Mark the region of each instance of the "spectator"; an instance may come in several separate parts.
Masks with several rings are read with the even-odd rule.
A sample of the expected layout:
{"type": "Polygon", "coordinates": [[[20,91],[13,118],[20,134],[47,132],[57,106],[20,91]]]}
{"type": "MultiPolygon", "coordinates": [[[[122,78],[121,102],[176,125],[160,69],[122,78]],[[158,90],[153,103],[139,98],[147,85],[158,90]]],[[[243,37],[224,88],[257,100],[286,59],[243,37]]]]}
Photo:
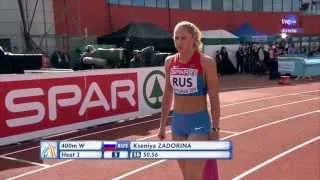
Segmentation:
{"type": "Polygon", "coordinates": [[[2,46],[0,46],[0,57],[5,55],[5,52],[2,46]]]}
{"type": "Polygon", "coordinates": [[[252,73],[255,74],[257,73],[257,68],[256,70],[257,63],[259,59],[258,51],[258,47],[255,45],[254,44],[252,48],[251,61],[251,65],[252,73]]]}
{"type": "Polygon", "coordinates": [[[70,55],[64,51],[60,50],[61,49],[56,49],[53,53],[50,60],[51,61],[51,65],[55,68],[70,68],[71,58],[70,60],[70,55]]]}
{"type": "Polygon", "coordinates": [[[227,51],[226,47],[222,47],[220,51],[221,56],[222,60],[221,65],[221,72],[219,73],[224,74],[232,74],[236,73],[236,69],[231,62],[231,61],[229,57],[228,51],[227,51]]]}
{"type": "Polygon", "coordinates": [[[293,43],[289,46],[288,51],[288,55],[292,55],[297,54],[297,49],[296,49],[294,44],[293,43]]]}
{"type": "Polygon", "coordinates": [[[258,52],[258,61],[256,63],[256,73],[259,75],[264,75],[265,71],[265,57],[266,59],[265,54],[264,47],[260,46],[262,47],[259,47],[258,52]]]}
{"type": "Polygon", "coordinates": [[[215,54],[216,65],[217,67],[217,72],[218,76],[220,76],[222,61],[222,57],[218,49],[215,54]]]}
{"type": "Polygon", "coordinates": [[[250,71],[250,66],[249,62],[250,56],[250,51],[249,46],[246,46],[244,50],[244,71],[247,73],[251,72],[250,71]]]}
{"type": "Polygon", "coordinates": [[[51,61],[51,65],[55,68],[62,68],[63,61],[62,57],[62,53],[59,49],[55,49],[55,50],[51,56],[50,61],[51,61]]]}
{"type": "Polygon", "coordinates": [[[142,67],[142,60],[143,62],[142,57],[141,51],[137,50],[135,50],[133,51],[134,55],[133,57],[130,61],[130,68],[133,68],[142,67]]]}
{"type": "Polygon", "coordinates": [[[19,53],[19,50],[17,46],[14,46],[12,50],[12,53],[19,53]]]}
{"type": "Polygon", "coordinates": [[[50,65],[50,61],[48,55],[45,53],[43,53],[42,60],[42,64],[41,68],[48,68],[50,65]]]}
{"type": "Polygon", "coordinates": [[[270,80],[277,79],[279,75],[278,74],[278,57],[279,53],[276,47],[276,46],[273,45],[270,51],[271,60],[271,64],[269,78],[270,80]]]}
{"type": "Polygon", "coordinates": [[[243,73],[244,71],[244,58],[245,54],[244,50],[242,46],[240,46],[236,53],[237,63],[237,72],[240,73],[238,72],[243,73]]]}
{"type": "Polygon", "coordinates": [[[64,68],[71,68],[71,58],[69,53],[65,51],[64,50],[63,55],[65,61],[64,68]]]}
{"type": "Polygon", "coordinates": [[[264,70],[270,70],[271,62],[270,51],[270,47],[269,46],[265,46],[264,49],[264,58],[265,56],[264,61],[265,67],[266,69],[264,70]]]}

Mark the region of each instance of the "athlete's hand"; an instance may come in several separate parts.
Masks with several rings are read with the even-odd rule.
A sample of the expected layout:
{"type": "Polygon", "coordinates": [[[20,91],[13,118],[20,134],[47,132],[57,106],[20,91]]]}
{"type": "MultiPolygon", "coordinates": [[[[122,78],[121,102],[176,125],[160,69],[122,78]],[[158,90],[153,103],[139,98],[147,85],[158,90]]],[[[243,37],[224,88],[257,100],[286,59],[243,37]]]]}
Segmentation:
{"type": "Polygon", "coordinates": [[[166,128],[159,128],[158,133],[158,137],[160,140],[164,140],[166,136],[165,129],[166,128]]]}
{"type": "Polygon", "coordinates": [[[218,141],[220,138],[219,133],[220,132],[212,131],[210,136],[210,140],[218,141]]]}

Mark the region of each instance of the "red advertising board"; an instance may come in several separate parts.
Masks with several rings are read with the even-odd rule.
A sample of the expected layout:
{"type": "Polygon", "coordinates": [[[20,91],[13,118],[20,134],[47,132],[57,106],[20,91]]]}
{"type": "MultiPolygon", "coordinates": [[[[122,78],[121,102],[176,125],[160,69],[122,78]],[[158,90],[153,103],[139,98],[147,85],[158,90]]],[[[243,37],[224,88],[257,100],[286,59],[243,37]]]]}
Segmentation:
{"type": "Polygon", "coordinates": [[[0,138],[51,128],[82,122],[86,122],[96,119],[134,112],[138,111],[139,104],[138,99],[138,93],[137,72],[132,73],[110,74],[101,75],[82,76],[63,78],[40,79],[0,82],[0,138]]]}

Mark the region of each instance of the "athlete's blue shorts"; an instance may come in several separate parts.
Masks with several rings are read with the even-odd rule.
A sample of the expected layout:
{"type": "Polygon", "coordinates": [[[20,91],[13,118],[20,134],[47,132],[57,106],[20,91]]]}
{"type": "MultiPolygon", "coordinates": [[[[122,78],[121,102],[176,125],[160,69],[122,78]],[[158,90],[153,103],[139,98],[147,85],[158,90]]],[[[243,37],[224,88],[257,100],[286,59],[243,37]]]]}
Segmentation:
{"type": "Polygon", "coordinates": [[[192,113],[188,114],[180,113],[173,112],[172,122],[171,123],[172,129],[172,133],[176,136],[183,137],[187,137],[192,134],[209,134],[211,131],[211,126],[210,117],[208,113],[208,111],[203,111],[201,112],[192,113]]]}

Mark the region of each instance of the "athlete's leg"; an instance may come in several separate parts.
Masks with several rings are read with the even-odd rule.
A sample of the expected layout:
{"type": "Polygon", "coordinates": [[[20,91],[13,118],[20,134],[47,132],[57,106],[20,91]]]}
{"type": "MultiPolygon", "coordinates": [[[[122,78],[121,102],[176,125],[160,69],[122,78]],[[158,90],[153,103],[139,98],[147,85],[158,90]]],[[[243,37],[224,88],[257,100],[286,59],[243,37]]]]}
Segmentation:
{"type": "MultiPolygon", "coordinates": [[[[207,161],[208,160],[187,160],[185,161],[185,165],[186,167],[188,180],[201,180],[202,178],[204,168],[207,161]]],[[[191,134],[188,138],[189,141],[205,141],[209,140],[209,134],[191,134]]]]}
{"type": "MultiPolygon", "coordinates": [[[[183,179],[186,180],[187,176],[187,172],[185,164],[185,160],[176,160],[178,161],[178,165],[180,169],[183,176],[183,179]]],[[[177,135],[172,134],[172,140],[175,141],[183,141],[187,140],[187,137],[179,136],[175,136],[177,135]]]]}
{"type": "MultiPolygon", "coordinates": [[[[185,120],[186,120],[186,118],[183,114],[175,113],[174,111],[171,124],[172,134],[172,140],[177,141],[183,141],[187,140],[187,135],[188,133],[185,120]]],[[[186,171],[187,173],[185,166],[185,161],[183,160],[178,160],[178,165],[180,169],[184,180],[186,177],[186,171]]]]}
{"type": "MultiPolygon", "coordinates": [[[[210,139],[211,131],[211,122],[210,117],[207,111],[203,111],[205,112],[200,112],[195,114],[189,123],[189,131],[188,140],[191,141],[207,141],[210,139]]],[[[188,179],[193,180],[201,180],[206,162],[208,161],[206,160],[188,160],[186,163],[186,167],[188,175],[188,179]]]]}

